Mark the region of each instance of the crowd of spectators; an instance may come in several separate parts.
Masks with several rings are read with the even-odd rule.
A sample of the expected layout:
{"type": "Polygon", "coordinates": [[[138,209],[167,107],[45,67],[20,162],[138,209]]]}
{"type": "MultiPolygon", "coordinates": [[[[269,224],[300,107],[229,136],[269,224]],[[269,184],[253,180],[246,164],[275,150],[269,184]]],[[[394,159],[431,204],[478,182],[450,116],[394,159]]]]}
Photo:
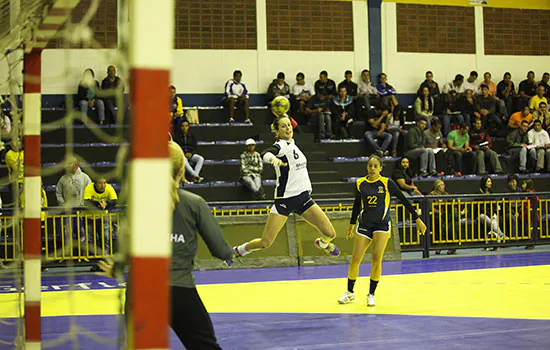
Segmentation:
{"type": "MultiPolygon", "coordinates": [[[[296,83],[291,87],[285,80],[285,74],[281,71],[269,86],[267,93],[268,102],[280,95],[289,98],[291,105],[290,113],[296,120],[313,125],[316,142],[322,139],[343,139],[352,137],[352,128],[356,121],[363,121],[365,130],[363,136],[372,150],[382,156],[392,156],[405,155],[411,158],[419,158],[421,164],[418,174],[425,175],[435,174],[435,159],[432,154],[442,151],[446,154],[443,167],[450,174],[472,173],[480,175],[503,172],[498,155],[492,148],[494,137],[506,138],[506,153],[510,156],[519,158],[518,172],[536,171],[541,172],[549,171],[548,156],[549,144],[544,143],[550,123],[550,113],[548,106],[550,74],[544,73],[540,81],[536,82],[534,72],[529,72],[516,91],[510,72],[506,73],[498,84],[493,81],[491,72],[484,72],[482,81],[478,81],[478,73],[472,70],[466,79],[461,73],[440,88],[431,71],[426,72],[424,81],[420,83],[412,110],[416,121],[424,120],[426,124],[419,124],[415,127],[424,133],[426,137],[419,137],[419,132],[405,127],[404,109],[398,99],[397,91],[388,81],[388,76],[383,73],[378,75],[376,83],[372,82],[369,70],[363,70],[357,83],[353,81],[353,73],[349,70],[344,72],[344,80],[338,84],[328,76],[326,71],[320,72],[319,78],[312,86],[301,72],[296,75],[296,83]],[[520,140],[530,129],[534,129],[536,120],[540,121],[537,140],[525,136],[525,140],[520,140]],[[521,126],[524,120],[528,123],[525,132],[521,126]],[[520,142],[512,142],[516,137],[520,142]]],[[[226,83],[226,102],[229,108],[230,121],[234,121],[234,108],[238,103],[245,111],[246,122],[251,122],[248,116],[248,96],[246,87],[241,80],[242,73],[236,70],[233,78],[226,83]]]]}

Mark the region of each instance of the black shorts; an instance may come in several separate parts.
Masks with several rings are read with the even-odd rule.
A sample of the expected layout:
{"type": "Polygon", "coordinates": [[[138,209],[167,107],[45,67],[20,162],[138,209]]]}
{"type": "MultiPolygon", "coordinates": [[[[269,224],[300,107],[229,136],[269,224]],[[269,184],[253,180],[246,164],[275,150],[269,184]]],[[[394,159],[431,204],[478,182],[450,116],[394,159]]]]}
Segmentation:
{"type": "Polygon", "coordinates": [[[360,235],[368,238],[373,240],[374,232],[391,233],[391,221],[382,221],[384,222],[372,223],[373,222],[365,223],[360,223],[356,229],[356,233],[360,235]]]}
{"type": "Polygon", "coordinates": [[[279,199],[275,199],[275,204],[271,208],[270,213],[274,214],[278,214],[288,216],[292,213],[297,213],[295,214],[301,215],[308,209],[312,206],[316,204],[314,200],[310,196],[310,192],[306,191],[294,197],[279,199]]]}

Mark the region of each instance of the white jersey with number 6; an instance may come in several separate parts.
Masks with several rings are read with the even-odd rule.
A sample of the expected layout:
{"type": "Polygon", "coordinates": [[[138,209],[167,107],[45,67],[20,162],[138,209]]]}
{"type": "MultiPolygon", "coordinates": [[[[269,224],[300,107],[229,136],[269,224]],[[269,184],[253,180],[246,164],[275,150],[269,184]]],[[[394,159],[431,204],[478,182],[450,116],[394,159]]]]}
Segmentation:
{"type": "Polygon", "coordinates": [[[312,187],[307,168],[307,158],[296,145],[294,140],[278,140],[273,146],[279,151],[274,154],[284,163],[288,164],[287,166],[275,167],[277,182],[275,192],[275,199],[288,198],[296,196],[306,191],[311,193],[312,187]]]}

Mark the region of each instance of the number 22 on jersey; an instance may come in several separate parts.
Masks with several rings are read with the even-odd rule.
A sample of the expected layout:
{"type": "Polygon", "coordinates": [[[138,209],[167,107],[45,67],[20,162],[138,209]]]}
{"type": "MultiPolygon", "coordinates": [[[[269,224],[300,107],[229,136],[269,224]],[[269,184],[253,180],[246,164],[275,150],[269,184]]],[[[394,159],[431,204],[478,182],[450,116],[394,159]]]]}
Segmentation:
{"type": "Polygon", "coordinates": [[[375,206],[377,204],[378,196],[372,195],[371,196],[367,196],[367,204],[373,206],[375,206]]]}

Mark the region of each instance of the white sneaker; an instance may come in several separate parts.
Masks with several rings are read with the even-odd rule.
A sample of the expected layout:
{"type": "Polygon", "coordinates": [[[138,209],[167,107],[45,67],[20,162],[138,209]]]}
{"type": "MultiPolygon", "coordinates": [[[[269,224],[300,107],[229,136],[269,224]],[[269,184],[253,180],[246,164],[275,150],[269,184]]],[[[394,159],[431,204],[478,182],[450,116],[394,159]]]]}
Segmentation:
{"type": "Polygon", "coordinates": [[[351,302],[354,301],[355,298],[354,293],[352,293],[348,291],[346,291],[343,295],[343,296],[338,299],[338,303],[341,304],[346,304],[351,302]]]}
{"type": "Polygon", "coordinates": [[[368,294],[367,297],[367,306],[372,307],[372,306],[376,306],[375,297],[373,294],[368,294]]]}

